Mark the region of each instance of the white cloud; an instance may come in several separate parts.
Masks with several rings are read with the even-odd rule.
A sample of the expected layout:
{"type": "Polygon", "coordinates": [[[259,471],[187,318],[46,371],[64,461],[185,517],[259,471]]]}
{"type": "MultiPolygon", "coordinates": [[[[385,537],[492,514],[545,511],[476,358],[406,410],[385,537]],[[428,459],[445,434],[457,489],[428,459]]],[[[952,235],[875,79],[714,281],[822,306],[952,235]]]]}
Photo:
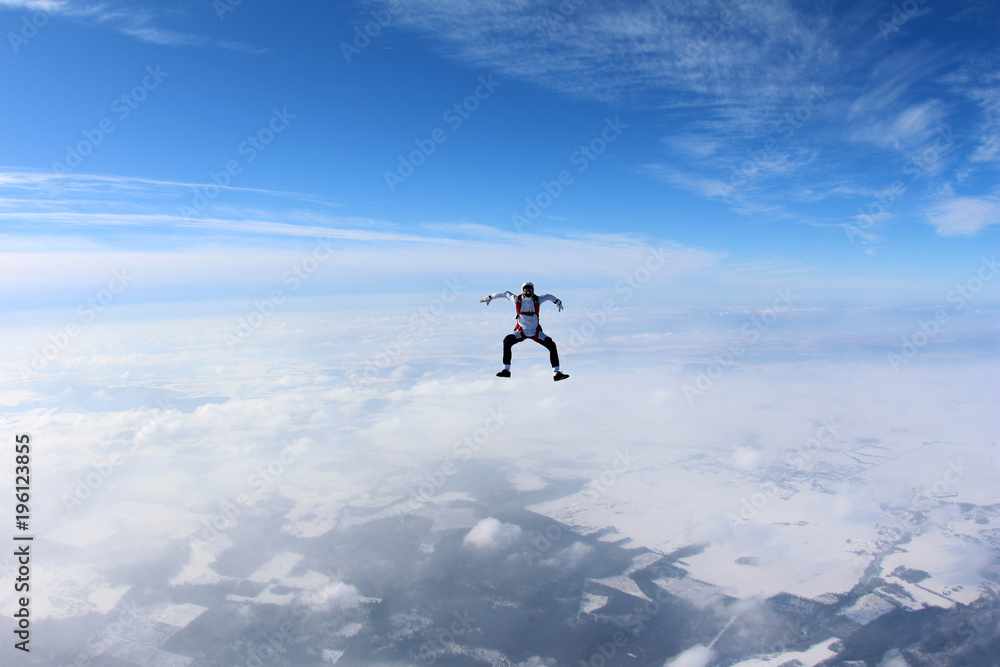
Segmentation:
{"type": "Polygon", "coordinates": [[[684,0],[664,6],[586,3],[564,17],[544,4],[419,0],[407,4],[399,22],[430,36],[447,54],[476,67],[486,67],[503,75],[532,81],[571,96],[684,108],[694,99],[712,100],[714,113],[745,126],[761,119],[741,111],[780,99],[794,98],[810,84],[819,63],[825,62],[835,53],[828,45],[825,18],[798,13],[782,0],[769,0],[762,5],[731,5],[721,12],[718,4],[704,0],[684,0]]]}
{"type": "Polygon", "coordinates": [[[555,567],[562,567],[573,568],[594,552],[593,548],[581,542],[577,541],[571,545],[560,551],[552,558],[542,561],[543,565],[555,567]]]}
{"type": "Polygon", "coordinates": [[[31,11],[43,11],[51,13],[56,13],[64,10],[68,7],[70,3],[56,0],[0,0],[0,7],[12,9],[21,9],[31,11]]]}
{"type": "Polygon", "coordinates": [[[557,664],[554,659],[544,659],[538,656],[532,656],[527,660],[514,666],[517,667],[550,667],[557,664]]]}
{"type": "Polygon", "coordinates": [[[80,2],[70,2],[58,0],[0,0],[0,8],[41,12],[56,16],[63,16],[75,19],[82,19],[91,25],[103,27],[148,43],[173,46],[206,46],[213,45],[223,48],[246,52],[255,52],[255,50],[243,44],[213,40],[208,37],[178,32],[153,25],[154,21],[161,17],[155,17],[148,11],[126,6],[116,7],[106,3],[80,2]]]}
{"type": "Polygon", "coordinates": [[[740,469],[747,470],[755,468],[760,464],[761,458],[761,453],[759,449],[755,447],[744,446],[737,449],[733,454],[733,462],[736,467],[740,469]]]}
{"type": "MultiPolygon", "coordinates": [[[[905,378],[889,372],[880,356],[872,366],[833,362],[843,330],[862,330],[865,322],[838,316],[838,325],[782,333],[779,326],[765,333],[757,349],[779,350],[775,364],[747,356],[745,368],[733,368],[693,407],[678,392],[672,400],[654,399],[654,390],[684,383],[677,366],[695,366],[714,351],[718,338],[704,327],[678,328],[665,349],[623,334],[611,364],[606,347],[587,345],[566,357],[572,380],[553,386],[539,350],[517,350],[518,384],[500,385],[492,376],[497,344],[489,324],[466,337],[468,319],[450,318],[401,354],[413,372],[375,384],[370,392],[353,391],[344,375],[396,334],[388,303],[359,301],[347,307],[280,316],[233,355],[218,342],[218,332],[233,323],[224,316],[168,322],[126,318],[90,325],[65,353],[80,361],[72,366],[54,362],[37,382],[4,381],[11,391],[31,391],[34,398],[0,416],[6,430],[38,433],[57,446],[41,449],[38,465],[53,473],[40,482],[39,494],[58,500],[121,444],[154,415],[161,426],[138,450],[127,449],[125,461],[72,518],[79,521],[77,535],[92,535],[99,523],[114,534],[78,549],[104,550],[114,540],[120,562],[161,559],[164,545],[182,543],[222,512],[218,500],[254,493],[254,505],[242,508],[240,519],[276,509],[283,528],[311,525],[306,510],[344,521],[358,508],[379,509],[410,497],[404,485],[384,482],[398,471],[439,470],[444,459],[465,467],[451,445],[476,430],[499,404],[512,416],[474,456],[484,466],[496,461],[550,479],[595,479],[611,464],[610,438],[636,444],[640,469],[620,474],[596,504],[585,494],[568,518],[599,529],[614,525],[621,536],[666,553],[686,544],[693,528],[715,517],[722,520],[720,534],[731,531],[724,517],[769,490],[762,475],[735,486],[725,457],[752,433],[767,454],[801,448],[817,431],[813,419],[827,415],[844,421],[842,438],[812,456],[836,469],[853,464],[843,453],[858,436],[885,435],[892,463],[855,477],[857,485],[932,484],[958,456],[968,468],[954,502],[996,503],[995,468],[980,445],[995,429],[993,368],[914,362],[905,378]],[[182,397],[220,397],[201,408],[140,409],[144,387],[170,387],[182,397]],[[307,436],[317,441],[285,466],[264,494],[256,494],[255,471],[282,459],[283,443],[307,436]],[[953,430],[960,423],[968,454],[947,443],[899,457],[916,442],[944,440],[953,430]],[[92,385],[86,406],[71,406],[63,390],[83,377],[92,385]],[[392,419],[405,426],[401,433],[381,436],[376,426],[392,419]],[[563,392],[542,411],[537,406],[555,391],[563,392]],[[125,506],[112,516],[101,507],[125,506]]],[[[866,537],[870,527],[830,511],[828,493],[804,489],[787,499],[769,496],[751,520],[766,527],[778,522],[788,525],[767,535],[751,534],[704,573],[716,584],[730,576],[767,578],[776,590],[786,590],[797,581],[769,546],[810,541],[815,547],[794,560],[823,566],[817,554],[850,565],[850,555],[835,548],[866,537]],[[815,521],[831,517],[830,526],[794,527],[796,520],[815,521]],[[758,565],[735,565],[735,558],[757,556],[758,565]]],[[[470,550],[516,544],[521,528],[494,518],[451,525],[470,550]]],[[[606,325],[624,334],[659,331],[658,306],[633,307],[627,320],[606,325]]],[[[0,367],[5,369],[50,332],[5,332],[0,367]]],[[[356,592],[345,584],[330,584],[326,603],[350,605],[356,592]]],[[[38,521],[56,531],[69,519],[57,500],[38,521]]],[[[548,552],[572,560],[584,547],[556,545],[548,552]]],[[[942,562],[964,572],[979,561],[956,558],[942,562]]],[[[907,565],[937,574],[917,552],[907,565]]],[[[886,340],[887,329],[877,324],[867,331],[873,341],[886,340]]],[[[940,333],[960,333],[976,321],[972,312],[963,314],[963,328],[940,333]]],[[[210,557],[196,562],[204,577],[212,577],[210,557]]],[[[450,476],[440,492],[462,491],[450,476]]],[[[73,549],[63,557],[78,560],[81,552],[73,549]]]]}
{"type": "Polygon", "coordinates": [[[885,654],[877,667],[909,667],[909,664],[898,649],[892,649],[885,654]]]}
{"type": "Polygon", "coordinates": [[[890,123],[881,134],[879,139],[883,144],[895,147],[914,146],[926,141],[943,121],[945,115],[938,101],[933,100],[906,108],[890,123]]]}
{"type": "Polygon", "coordinates": [[[962,197],[957,197],[933,207],[927,214],[929,220],[936,228],[938,233],[943,236],[972,236],[992,225],[1000,224],[1000,200],[992,198],[962,197]]]}
{"type": "Polygon", "coordinates": [[[970,157],[973,162],[986,162],[988,163],[1000,161],[1000,132],[980,135],[980,144],[970,157]]]}
{"type": "MultiPolygon", "coordinates": [[[[919,81],[922,73],[936,70],[945,59],[940,52],[933,49],[920,48],[895,51],[885,55],[871,71],[871,78],[846,108],[848,118],[859,123],[871,118],[874,122],[884,122],[898,114],[904,106],[914,84],[919,81]]],[[[867,138],[876,139],[872,136],[867,138]]]]}
{"type": "Polygon", "coordinates": [[[697,645],[688,649],[665,663],[664,667],[707,667],[714,657],[714,652],[708,647],[701,645],[697,645]]]}
{"type": "MultiPolygon", "coordinates": [[[[638,241],[614,244],[595,239],[556,239],[537,236],[506,239],[502,242],[471,241],[457,242],[444,238],[426,238],[390,246],[373,241],[344,242],[336,238],[351,234],[351,230],[317,229],[318,235],[334,239],[328,259],[316,263],[305,281],[296,278],[293,270],[312,258],[318,242],[307,240],[289,243],[271,240],[272,250],[256,247],[260,242],[244,239],[250,246],[202,244],[196,247],[149,251],[82,247],[75,250],[19,250],[15,245],[30,243],[28,239],[12,239],[6,246],[5,260],[0,267],[0,294],[33,299],[40,305],[56,302],[64,306],[74,306],[99,292],[111,281],[114,271],[125,272],[131,280],[117,301],[142,302],[189,296],[194,289],[202,299],[231,295],[233,291],[252,299],[268,299],[275,289],[281,292],[280,300],[306,293],[341,294],[348,284],[352,290],[401,292],[406,284],[440,292],[446,279],[459,287],[457,293],[463,300],[512,286],[496,283],[497,276],[528,275],[564,295],[568,286],[582,279],[603,285],[608,295],[621,277],[644,265],[654,248],[638,241]]],[[[677,248],[666,266],[653,275],[657,285],[679,275],[698,271],[715,263],[716,255],[698,250],[677,248]]],[[[484,312],[490,315],[499,309],[494,306],[484,312]]],[[[654,290],[652,278],[644,290],[654,290]]],[[[457,297],[448,295],[448,304],[457,297]]],[[[39,240],[48,244],[50,236],[39,240]]]]}
{"type": "Polygon", "coordinates": [[[647,164],[642,167],[643,171],[652,178],[662,181],[674,186],[694,193],[706,198],[722,199],[728,196],[734,188],[727,179],[716,177],[695,175],[694,173],[682,171],[675,167],[662,164],[647,164]]]}
{"type": "Polygon", "coordinates": [[[211,42],[207,38],[185,34],[165,29],[146,26],[121,28],[120,32],[136,39],[158,45],[173,46],[201,46],[211,42]]]}
{"type": "Polygon", "coordinates": [[[463,545],[470,548],[481,551],[498,551],[508,547],[521,537],[522,530],[518,525],[502,522],[495,518],[489,517],[478,522],[463,539],[463,545]]]}
{"type": "Polygon", "coordinates": [[[1000,158],[1000,75],[993,60],[989,58],[972,58],[962,67],[942,79],[951,86],[953,92],[966,98],[978,107],[978,115],[973,126],[966,129],[965,134],[978,144],[970,156],[971,162],[995,164],[1000,158]]]}
{"type": "Polygon", "coordinates": [[[330,583],[317,590],[304,591],[298,595],[299,601],[308,606],[312,612],[327,612],[333,609],[349,608],[357,605],[362,597],[355,586],[338,581],[330,583]]]}
{"type": "Polygon", "coordinates": [[[583,234],[545,235],[468,223],[430,223],[406,232],[390,222],[330,214],[330,204],[301,193],[243,190],[241,194],[273,199],[296,210],[276,212],[246,206],[217,210],[202,218],[188,220],[177,211],[177,196],[190,196],[196,184],[80,174],[57,178],[50,174],[24,171],[0,171],[0,222],[10,222],[4,243],[5,261],[0,267],[0,285],[32,298],[59,285],[82,284],[72,276],[92,276],[98,283],[112,268],[133,267],[140,276],[130,288],[130,298],[146,290],[170,293],[197,288],[204,298],[214,291],[238,290],[261,298],[276,287],[288,290],[282,279],[286,272],[318,248],[316,239],[328,240],[334,254],[309,280],[309,289],[340,292],[345,280],[364,280],[367,287],[389,285],[397,292],[400,281],[417,275],[445,277],[529,272],[535,279],[585,277],[611,285],[646,262],[662,247],[667,262],[656,260],[658,280],[711,267],[724,255],[626,234],[583,234]],[[94,241],[96,230],[133,229],[179,230],[184,241],[103,246],[94,241]],[[324,208],[300,209],[302,203],[320,203],[324,208]]]}
{"type": "MultiPolygon", "coordinates": [[[[129,202],[122,201],[122,194],[143,199],[143,205],[159,200],[169,203],[172,217],[187,220],[177,215],[176,195],[192,195],[200,188],[204,189],[205,183],[170,181],[129,176],[79,173],[57,173],[50,171],[15,169],[0,170],[0,188],[9,192],[12,196],[0,198],[0,202],[20,202],[19,197],[27,196],[43,211],[65,209],[69,203],[87,210],[86,205],[103,206],[113,203],[119,208],[129,202]]],[[[330,202],[324,201],[313,195],[303,193],[222,185],[218,189],[234,192],[250,193],[333,206],[330,202]]]]}

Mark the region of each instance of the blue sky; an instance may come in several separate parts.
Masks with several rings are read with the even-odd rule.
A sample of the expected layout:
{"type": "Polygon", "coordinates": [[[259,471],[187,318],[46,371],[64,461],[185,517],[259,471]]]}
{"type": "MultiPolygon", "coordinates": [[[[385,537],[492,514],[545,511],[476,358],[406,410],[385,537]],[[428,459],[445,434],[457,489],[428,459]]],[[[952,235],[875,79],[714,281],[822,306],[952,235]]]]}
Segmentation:
{"type": "MultiPolygon", "coordinates": [[[[29,253],[74,253],[74,259],[102,251],[303,248],[304,238],[326,234],[376,249],[409,248],[418,267],[423,247],[462,247],[466,255],[490,248],[512,254],[570,240],[588,247],[570,284],[586,286],[585,273],[603,247],[674,244],[712,259],[696,266],[761,278],[785,272],[844,286],[842,301],[867,282],[890,300],[895,292],[940,299],[954,281],[965,279],[995,247],[1000,219],[1000,9],[988,2],[828,3],[599,2],[591,0],[539,3],[441,1],[308,3],[290,8],[250,2],[115,3],[2,0],[0,18],[5,33],[0,80],[8,95],[0,110],[5,139],[0,157],[5,249],[38,266],[29,253]],[[410,174],[400,158],[423,162],[410,174]]],[[[384,289],[407,288],[397,275],[386,278],[384,289]]],[[[427,264],[422,273],[441,272],[441,263],[427,264]]]]}

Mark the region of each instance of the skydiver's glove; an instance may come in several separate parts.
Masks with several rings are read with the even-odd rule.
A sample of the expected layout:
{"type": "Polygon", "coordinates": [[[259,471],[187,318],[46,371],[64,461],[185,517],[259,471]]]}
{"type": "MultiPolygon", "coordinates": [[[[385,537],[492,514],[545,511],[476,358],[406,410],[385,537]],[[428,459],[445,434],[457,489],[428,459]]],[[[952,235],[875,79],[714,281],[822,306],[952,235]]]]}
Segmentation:
{"type": "Polygon", "coordinates": [[[492,296],[487,296],[481,299],[480,298],[480,303],[484,303],[488,306],[491,300],[492,300],[492,296]]]}
{"type": "Polygon", "coordinates": [[[561,312],[563,308],[563,304],[562,304],[561,300],[557,300],[554,302],[556,306],[558,311],[561,312]]]}

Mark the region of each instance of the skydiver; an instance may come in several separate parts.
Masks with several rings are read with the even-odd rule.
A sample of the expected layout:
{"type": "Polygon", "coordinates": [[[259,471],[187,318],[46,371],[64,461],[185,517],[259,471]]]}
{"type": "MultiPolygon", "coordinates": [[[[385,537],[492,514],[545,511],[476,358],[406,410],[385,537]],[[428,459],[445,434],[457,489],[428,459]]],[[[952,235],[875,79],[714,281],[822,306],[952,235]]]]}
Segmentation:
{"type": "Polygon", "coordinates": [[[503,359],[504,369],[497,373],[497,377],[511,377],[510,368],[513,345],[529,338],[549,349],[550,361],[554,372],[553,381],[559,381],[570,377],[560,371],[557,348],[555,342],[543,332],[538,319],[540,304],[545,301],[552,301],[560,312],[563,308],[562,301],[550,294],[535,295],[533,282],[524,282],[521,294],[516,295],[509,291],[502,292],[486,296],[479,301],[488,305],[494,299],[504,297],[513,302],[516,308],[516,323],[514,332],[503,338],[503,359]]]}

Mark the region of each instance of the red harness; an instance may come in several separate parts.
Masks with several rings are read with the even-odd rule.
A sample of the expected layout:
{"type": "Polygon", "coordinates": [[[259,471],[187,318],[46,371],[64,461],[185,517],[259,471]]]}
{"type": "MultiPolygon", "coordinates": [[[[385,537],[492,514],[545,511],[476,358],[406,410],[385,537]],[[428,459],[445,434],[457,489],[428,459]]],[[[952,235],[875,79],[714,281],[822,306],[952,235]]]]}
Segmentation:
{"type": "MultiPolygon", "coordinates": [[[[542,332],[540,321],[536,328],[536,333],[534,336],[528,337],[520,325],[519,319],[522,313],[521,311],[523,294],[517,296],[515,301],[517,316],[515,330],[521,332],[522,336],[538,341],[538,334],[542,332]]],[[[534,303],[534,313],[524,313],[527,315],[534,315],[537,317],[539,313],[540,302],[537,295],[531,295],[534,303]]]]}

